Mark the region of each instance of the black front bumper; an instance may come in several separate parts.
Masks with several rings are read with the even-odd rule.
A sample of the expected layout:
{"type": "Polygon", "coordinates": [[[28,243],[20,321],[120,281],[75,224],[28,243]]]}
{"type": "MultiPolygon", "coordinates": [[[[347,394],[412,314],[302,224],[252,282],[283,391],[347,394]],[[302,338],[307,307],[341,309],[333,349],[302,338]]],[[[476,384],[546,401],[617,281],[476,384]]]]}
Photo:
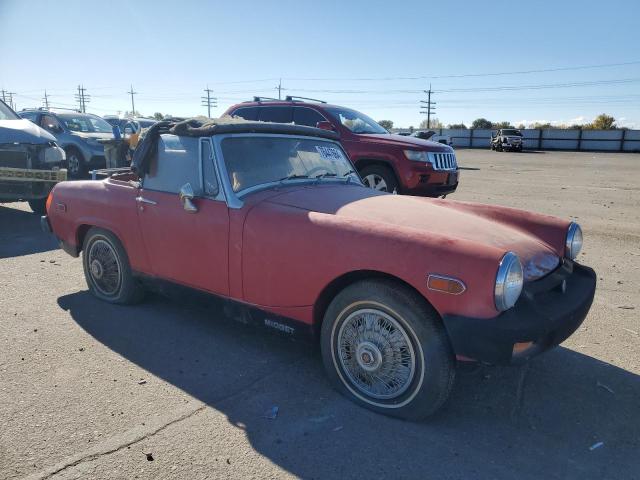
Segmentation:
{"type": "Polygon", "coordinates": [[[443,320],[456,354],[480,361],[495,364],[519,363],[527,359],[561,343],[577,330],[586,317],[594,297],[596,285],[596,275],[594,270],[565,259],[563,264],[550,274],[539,280],[526,284],[520,298],[514,307],[493,318],[483,319],[451,315],[444,315],[443,320]],[[519,354],[513,355],[514,343],[534,342],[532,346],[519,354]]]}

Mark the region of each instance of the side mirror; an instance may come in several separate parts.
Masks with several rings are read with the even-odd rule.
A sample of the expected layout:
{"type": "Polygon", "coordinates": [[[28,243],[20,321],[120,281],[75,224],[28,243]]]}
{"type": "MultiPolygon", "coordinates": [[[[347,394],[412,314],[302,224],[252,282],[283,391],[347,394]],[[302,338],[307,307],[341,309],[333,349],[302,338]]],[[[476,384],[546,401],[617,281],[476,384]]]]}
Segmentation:
{"type": "Polygon", "coordinates": [[[195,204],[193,203],[194,193],[192,186],[188,183],[181,187],[179,194],[179,198],[182,204],[185,211],[189,213],[196,213],[198,210],[195,204]]]}
{"type": "Polygon", "coordinates": [[[330,131],[335,131],[335,129],[332,123],[328,121],[319,121],[318,123],[317,121],[316,128],[317,128],[330,131]]]}

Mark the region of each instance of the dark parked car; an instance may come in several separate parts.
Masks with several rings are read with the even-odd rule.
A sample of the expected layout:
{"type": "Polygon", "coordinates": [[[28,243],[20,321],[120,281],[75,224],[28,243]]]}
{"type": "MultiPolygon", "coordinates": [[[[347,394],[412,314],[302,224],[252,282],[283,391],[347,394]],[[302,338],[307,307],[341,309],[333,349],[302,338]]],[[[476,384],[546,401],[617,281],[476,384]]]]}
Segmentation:
{"type": "Polygon", "coordinates": [[[55,183],[66,179],[66,170],[64,170],[65,152],[57,145],[53,136],[41,128],[24,119],[20,118],[10,107],[0,100],[0,202],[28,201],[31,208],[35,213],[43,214],[45,210],[45,204],[47,196],[55,183]]]}
{"type": "Polygon", "coordinates": [[[99,116],[68,110],[55,110],[38,109],[34,110],[23,110],[19,112],[20,117],[28,119],[54,135],[57,142],[66,152],[68,173],[71,178],[83,178],[89,170],[105,168],[106,163],[103,145],[97,140],[113,138],[112,126],[99,116]]]}
{"type": "Polygon", "coordinates": [[[458,185],[459,173],[455,153],[449,146],[417,138],[391,134],[371,118],[355,110],[318,101],[300,101],[295,97],[287,97],[285,101],[264,99],[257,97],[253,101],[235,105],[227,110],[226,115],[238,116],[248,120],[284,123],[324,128],[336,131],[340,136],[340,141],[366,185],[377,190],[413,195],[430,196],[446,195],[455,191],[458,185]]]}

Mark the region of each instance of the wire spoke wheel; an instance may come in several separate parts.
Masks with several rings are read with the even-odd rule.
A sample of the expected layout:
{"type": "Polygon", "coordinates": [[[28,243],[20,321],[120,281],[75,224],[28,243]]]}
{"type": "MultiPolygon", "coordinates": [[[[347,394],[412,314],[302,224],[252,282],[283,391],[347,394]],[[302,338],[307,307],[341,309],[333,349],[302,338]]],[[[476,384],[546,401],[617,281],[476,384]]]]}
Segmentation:
{"type": "Polygon", "coordinates": [[[75,175],[79,173],[80,169],[80,161],[78,157],[75,153],[72,153],[68,155],[68,169],[70,174],[75,175]]]}
{"type": "Polygon", "coordinates": [[[361,309],[353,312],[344,320],[338,331],[336,349],[340,364],[348,379],[354,387],[367,396],[381,400],[393,399],[403,394],[410,386],[416,371],[416,357],[413,345],[405,328],[395,319],[385,312],[377,309],[361,309]]]}
{"type": "Polygon", "coordinates": [[[118,293],[122,283],[122,268],[118,257],[114,249],[110,243],[102,238],[99,238],[91,243],[88,254],[88,269],[91,281],[94,287],[103,295],[108,296],[112,296],[118,293]]]}
{"type": "Polygon", "coordinates": [[[388,187],[386,182],[383,177],[377,174],[373,174],[366,175],[363,179],[364,184],[368,187],[380,191],[388,191],[388,187]]]}

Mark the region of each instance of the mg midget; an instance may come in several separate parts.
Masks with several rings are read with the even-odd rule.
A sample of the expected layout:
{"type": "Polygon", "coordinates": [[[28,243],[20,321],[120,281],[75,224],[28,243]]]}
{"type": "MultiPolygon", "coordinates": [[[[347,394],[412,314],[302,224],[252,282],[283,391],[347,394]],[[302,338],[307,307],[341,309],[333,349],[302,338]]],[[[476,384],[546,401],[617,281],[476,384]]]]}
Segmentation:
{"type": "Polygon", "coordinates": [[[395,195],[366,188],[339,142],[337,132],[303,126],[224,119],[204,124],[192,121],[178,123],[160,122],[150,129],[135,152],[131,170],[117,172],[104,179],[60,183],[52,190],[42,222],[44,229],[53,232],[67,253],[81,257],[89,290],[102,301],[124,304],[140,301],[148,279],[174,283],[220,297],[246,310],[253,321],[287,335],[308,335],[320,342],[321,355],[328,375],[335,387],[353,401],[378,412],[406,419],[421,419],[440,409],[451,391],[458,360],[506,364],[520,363],[564,341],[581,325],[591,307],[596,285],[595,271],[575,261],[582,245],[582,232],[576,222],[510,208],[438,199],[395,195]]]}

